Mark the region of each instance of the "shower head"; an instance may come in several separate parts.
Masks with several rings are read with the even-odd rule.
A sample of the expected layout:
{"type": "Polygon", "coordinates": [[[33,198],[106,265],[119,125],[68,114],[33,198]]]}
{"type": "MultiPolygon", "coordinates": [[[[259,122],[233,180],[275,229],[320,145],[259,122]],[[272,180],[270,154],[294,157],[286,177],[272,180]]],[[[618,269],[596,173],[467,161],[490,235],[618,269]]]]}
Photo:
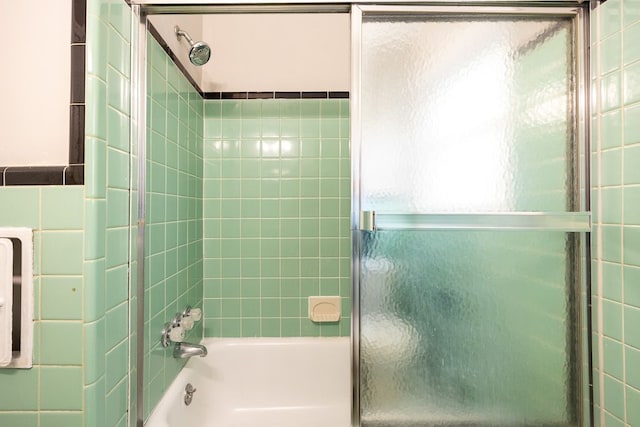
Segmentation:
{"type": "Polygon", "coordinates": [[[184,37],[190,45],[189,56],[190,61],[193,65],[200,66],[204,65],[209,61],[211,54],[211,50],[208,44],[202,41],[193,42],[193,40],[186,31],[180,29],[179,26],[174,26],[175,33],[179,41],[181,37],[184,37]]]}

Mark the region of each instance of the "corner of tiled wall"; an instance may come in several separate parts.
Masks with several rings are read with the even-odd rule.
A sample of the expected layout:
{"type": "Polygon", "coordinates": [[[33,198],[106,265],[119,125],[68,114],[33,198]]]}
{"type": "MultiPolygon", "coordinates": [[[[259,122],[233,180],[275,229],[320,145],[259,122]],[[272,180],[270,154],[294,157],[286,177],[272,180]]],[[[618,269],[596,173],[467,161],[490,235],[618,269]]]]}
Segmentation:
{"type": "Polygon", "coordinates": [[[130,77],[131,10],[123,0],[102,0],[88,3],[87,12],[86,138],[85,181],[86,234],[84,264],[85,277],[84,318],[85,353],[84,397],[86,404],[84,424],[88,426],[107,427],[127,424],[130,385],[129,366],[129,326],[130,232],[130,170],[132,163],[130,153],[130,77]]]}
{"type": "Polygon", "coordinates": [[[592,76],[594,100],[592,120],[592,185],[594,224],[593,240],[594,256],[593,268],[594,334],[594,402],[596,406],[596,426],[640,426],[640,191],[640,3],[636,0],[610,0],[596,8],[592,26],[592,76]]]}
{"type": "MultiPolygon", "coordinates": [[[[148,416],[172,382],[186,361],[173,359],[172,347],[162,348],[158,331],[188,305],[201,308],[203,291],[202,184],[203,169],[202,152],[203,124],[203,100],[157,42],[148,36],[147,75],[148,89],[147,104],[149,108],[147,127],[146,198],[147,209],[145,259],[145,299],[147,306],[144,331],[145,343],[144,384],[144,417],[148,416]]],[[[202,322],[198,322],[185,338],[190,342],[199,342],[202,337],[202,322]]]]}

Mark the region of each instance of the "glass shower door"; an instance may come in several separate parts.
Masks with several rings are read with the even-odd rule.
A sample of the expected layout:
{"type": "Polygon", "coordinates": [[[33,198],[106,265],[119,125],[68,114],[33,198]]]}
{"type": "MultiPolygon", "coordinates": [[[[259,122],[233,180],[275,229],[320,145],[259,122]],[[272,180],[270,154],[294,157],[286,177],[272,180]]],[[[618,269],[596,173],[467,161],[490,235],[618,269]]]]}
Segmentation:
{"type": "Polygon", "coordinates": [[[364,426],[448,426],[583,425],[583,329],[585,236],[591,226],[584,192],[583,135],[581,129],[580,10],[568,8],[433,8],[364,6],[353,10],[355,92],[353,102],[354,249],[355,353],[357,365],[356,422],[364,426]]]}

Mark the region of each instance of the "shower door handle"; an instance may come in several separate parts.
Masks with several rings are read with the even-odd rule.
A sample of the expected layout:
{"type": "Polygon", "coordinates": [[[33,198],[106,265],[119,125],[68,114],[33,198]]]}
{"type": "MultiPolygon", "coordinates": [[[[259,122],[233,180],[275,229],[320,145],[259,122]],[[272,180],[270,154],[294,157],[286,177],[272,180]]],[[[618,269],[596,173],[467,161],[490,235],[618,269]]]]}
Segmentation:
{"type": "Polygon", "coordinates": [[[406,214],[390,213],[377,213],[373,211],[360,211],[360,218],[359,230],[373,232],[380,230],[475,230],[479,229],[490,230],[551,230],[571,232],[591,232],[591,214],[587,212],[513,212],[481,213],[429,213],[425,214],[417,213],[406,214]]]}

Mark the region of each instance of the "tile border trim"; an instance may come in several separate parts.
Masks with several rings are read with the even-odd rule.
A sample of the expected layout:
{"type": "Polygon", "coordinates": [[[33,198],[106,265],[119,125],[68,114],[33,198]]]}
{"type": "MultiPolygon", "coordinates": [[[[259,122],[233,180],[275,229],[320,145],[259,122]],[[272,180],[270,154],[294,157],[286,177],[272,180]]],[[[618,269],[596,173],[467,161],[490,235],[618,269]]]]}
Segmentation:
{"type": "Polygon", "coordinates": [[[0,186],[61,185],[84,185],[85,141],[85,114],[86,100],[85,96],[86,20],[87,0],[72,0],[70,38],[71,65],[70,70],[69,139],[68,165],[60,166],[0,166],[0,186]]]}

